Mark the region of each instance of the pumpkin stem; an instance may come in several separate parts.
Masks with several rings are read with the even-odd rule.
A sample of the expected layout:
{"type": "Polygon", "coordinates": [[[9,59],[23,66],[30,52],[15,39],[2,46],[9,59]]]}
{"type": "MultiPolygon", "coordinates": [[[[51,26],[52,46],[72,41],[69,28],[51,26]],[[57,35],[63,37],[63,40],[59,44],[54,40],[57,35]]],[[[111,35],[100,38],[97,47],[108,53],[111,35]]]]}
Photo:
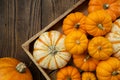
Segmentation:
{"type": "Polygon", "coordinates": [[[58,51],[57,50],[53,50],[52,53],[53,54],[57,53],[58,51]]]}
{"type": "Polygon", "coordinates": [[[102,24],[98,24],[98,28],[101,28],[99,29],[104,30],[105,29],[102,24]]]}
{"type": "Polygon", "coordinates": [[[67,80],[72,80],[71,77],[67,77],[67,80]]]}
{"type": "Polygon", "coordinates": [[[114,76],[120,74],[120,71],[113,71],[112,74],[114,76]]]}
{"type": "Polygon", "coordinates": [[[90,58],[90,55],[86,55],[84,59],[84,63],[85,62],[90,58]]]}
{"type": "Polygon", "coordinates": [[[80,41],[78,40],[75,41],[77,42],[75,43],[80,44],[80,41]]]}
{"type": "Polygon", "coordinates": [[[109,8],[110,5],[106,3],[103,5],[103,7],[105,10],[109,8]]]}
{"type": "Polygon", "coordinates": [[[89,78],[87,78],[87,80],[92,80],[89,78]]]}
{"type": "Polygon", "coordinates": [[[98,46],[98,50],[102,50],[102,47],[100,46],[98,46]]]}
{"type": "Polygon", "coordinates": [[[17,64],[16,69],[17,71],[21,73],[25,73],[27,67],[26,66],[23,62],[21,62],[17,64]]]}
{"type": "Polygon", "coordinates": [[[55,47],[56,46],[51,46],[49,47],[50,51],[51,54],[56,54],[58,52],[55,47]]]}
{"type": "Polygon", "coordinates": [[[80,23],[76,23],[74,27],[77,29],[79,29],[80,25],[80,23]]]}

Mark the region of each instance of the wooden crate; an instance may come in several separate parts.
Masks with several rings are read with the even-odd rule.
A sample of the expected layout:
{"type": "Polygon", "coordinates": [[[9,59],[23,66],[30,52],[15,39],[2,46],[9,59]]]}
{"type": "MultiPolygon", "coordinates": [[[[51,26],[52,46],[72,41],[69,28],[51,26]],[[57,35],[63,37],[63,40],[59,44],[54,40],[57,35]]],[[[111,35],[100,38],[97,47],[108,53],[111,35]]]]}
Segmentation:
{"type": "Polygon", "coordinates": [[[69,9],[56,19],[43,29],[32,37],[27,41],[24,43],[22,45],[23,50],[24,50],[29,57],[41,72],[46,79],[49,80],[55,80],[55,78],[56,74],[55,74],[57,70],[52,71],[41,68],[38,63],[37,63],[33,57],[32,53],[33,55],[33,46],[35,41],[40,35],[42,33],[46,31],[53,30],[57,30],[61,32],[62,33],[61,27],[62,25],[63,20],[69,13],[74,12],[80,11],[81,12],[85,14],[87,14],[87,9],[88,1],[90,0],[81,0],[79,1],[69,9]]]}

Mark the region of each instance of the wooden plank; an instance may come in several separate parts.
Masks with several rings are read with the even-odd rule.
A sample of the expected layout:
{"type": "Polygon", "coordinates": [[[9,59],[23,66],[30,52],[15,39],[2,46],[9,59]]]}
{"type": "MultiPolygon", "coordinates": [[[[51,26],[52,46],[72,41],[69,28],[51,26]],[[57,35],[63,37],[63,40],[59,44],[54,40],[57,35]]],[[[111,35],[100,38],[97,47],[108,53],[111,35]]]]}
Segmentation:
{"type": "Polygon", "coordinates": [[[42,0],[42,21],[41,19],[42,23],[42,27],[45,27],[46,26],[50,23],[55,19],[58,17],[62,14],[68,9],[72,6],[74,6],[72,5],[79,1],[80,0],[42,0]]]}
{"type": "Polygon", "coordinates": [[[29,25],[29,29],[28,27],[29,31],[29,37],[27,38],[30,38],[31,37],[39,31],[40,31],[42,27],[41,26],[41,16],[42,18],[41,12],[42,12],[41,8],[41,4],[42,0],[31,0],[30,10],[30,14],[29,25]]]}
{"type": "MultiPolygon", "coordinates": [[[[40,25],[41,25],[41,0],[16,0],[16,15],[15,22],[16,20],[15,25],[15,31],[16,35],[15,33],[16,47],[17,47],[16,51],[17,55],[18,53],[17,58],[22,59],[22,61],[23,61],[29,64],[29,62],[31,62],[28,58],[24,53],[20,45],[30,37],[36,33],[41,29],[40,25]]],[[[33,77],[34,80],[43,80],[45,79],[41,73],[42,72],[39,72],[35,65],[32,63],[30,67],[29,67],[32,73],[33,77]]]]}
{"type": "Polygon", "coordinates": [[[14,56],[14,54],[15,48],[11,48],[15,46],[14,41],[13,37],[14,39],[14,20],[13,22],[14,16],[14,8],[12,8],[14,3],[15,2],[11,1],[10,4],[8,0],[4,1],[6,0],[0,0],[0,6],[1,4],[0,9],[0,33],[1,31],[0,38],[1,36],[0,43],[1,43],[0,48],[0,54],[1,52],[0,57],[9,56],[14,56]]]}
{"type": "Polygon", "coordinates": [[[32,73],[33,77],[34,80],[45,80],[45,79],[41,73],[37,68],[31,61],[27,55],[24,54],[26,53],[22,50],[21,45],[24,42],[30,38],[28,37],[30,37],[36,33],[41,29],[40,24],[41,26],[41,0],[9,0],[0,0],[0,33],[1,31],[0,38],[1,36],[0,43],[1,43],[0,48],[0,57],[4,57],[8,56],[9,57],[13,57],[18,59],[26,63],[26,64],[30,69],[32,73]]]}

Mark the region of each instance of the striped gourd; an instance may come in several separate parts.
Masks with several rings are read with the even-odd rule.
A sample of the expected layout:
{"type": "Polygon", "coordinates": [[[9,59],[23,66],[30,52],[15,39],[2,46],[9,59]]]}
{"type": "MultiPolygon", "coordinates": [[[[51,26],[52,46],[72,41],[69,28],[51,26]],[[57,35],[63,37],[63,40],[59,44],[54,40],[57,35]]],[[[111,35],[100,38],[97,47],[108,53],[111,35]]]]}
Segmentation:
{"type": "Polygon", "coordinates": [[[117,19],[113,24],[111,31],[111,32],[106,35],[106,36],[110,41],[113,45],[113,50],[114,56],[120,59],[120,19],[117,19]]]}
{"type": "Polygon", "coordinates": [[[51,31],[42,33],[39,38],[35,41],[34,46],[33,55],[35,59],[41,67],[48,69],[53,70],[64,67],[68,62],[70,60],[71,56],[71,54],[67,52],[64,44],[65,35],[64,35],[57,31],[53,30],[51,31]]]}

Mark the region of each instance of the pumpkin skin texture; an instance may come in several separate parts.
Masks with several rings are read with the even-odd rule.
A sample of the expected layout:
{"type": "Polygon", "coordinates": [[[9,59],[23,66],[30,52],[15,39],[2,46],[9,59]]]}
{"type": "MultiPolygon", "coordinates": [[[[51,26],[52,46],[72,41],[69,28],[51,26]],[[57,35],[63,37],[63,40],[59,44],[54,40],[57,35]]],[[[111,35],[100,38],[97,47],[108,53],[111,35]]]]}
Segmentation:
{"type": "Polygon", "coordinates": [[[70,59],[71,58],[71,54],[68,52],[66,50],[64,43],[65,35],[64,35],[57,31],[53,30],[54,31],[45,32],[41,34],[39,38],[35,41],[34,45],[34,49],[33,54],[34,58],[42,68],[53,70],[64,67],[70,59]]]}
{"type": "Polygon", "coordinates": [[[96,37],[92,38],[93,39],[89,42],[88,47],[88,51],[91,56],[96,59],[100,60],[104,60],[109,58],[113,53],[112,43],[106,38],[102,37],[96,37]]]}
{"type": "Polygon", "coordinates": [[[95,71],[96,68],[98,63],[99,63],[99,61],[93,58],[88,54],[83,54],[81,55],[73,55],[73,62],[75,65],[75,66],[84,71],[95,71]]]}
{"type": "Polygon", "coordinates": [[[25,65],[25,64],[14,58],[6,57],[2,58],[0,58],[0,80],[33,80],[32,75],[30,71],[25,65]]]}
{"type": "Polygon", "coordinates": [[[68,52],[70,52],[72,54],[83,54],[83,52],[87,49],[88,41],[88,40],[85,34],[81,32],[76,30],[77,31],[74,31],[68,34],[65,39],[65,46],[68,52]]]}
{"type": "Polygon", "coordinates": [[[110,58],[104,61],[101,61],[98,65],[96,69],[96,72],[98,80],[120,80],[120,62],[117,58],[113,57],[110,57],[110,58]]]}
{"type": "Polygon", "coordinates": [[[82,75],[82,80],[97,80],[95,74],[91,72],[83,72],[82,75]]]}
{"type": "Polygon", "coordinates": [[[81,80],[81,76],[79,72],[76,68],[71,66],[66,66],[68,67],[61,68],[57,73],[57,79],[55,80],[81,80]]]}
{"type": "Polygon", "coordinates": [[[111,30],[112,26],[112,20],[110,16],[103,10],[100,10],[93,12],[89,14],[88,15],[85,22],[86,26],[85,24],[86,30],[88,33],[89,34],[93,36],[102,36],[106,34],[111,30]]]}
{"type": "Polygon", "coordinates": [[[116,58],[120,59],[120,19],[117,19],[113,24],[111,31],[112,32],[110,32],[104,37],[108,38],[111,43],[112,43],[113,47],[113,54],[114,52],[113,56],[118,57],[116,58]]]}
{"type": "Polygon", "coordinates": [[[89,13],[97,10],[105,10],[106,12],[107,13],[111,16],[113,21],[117,19],[118,16],[119,18],[120,14],[120,0],[90,0],[89,2],[88,11],[89,13]]]}
{"type": "Polygon", "coordinates": [[[74,12],[76,13],[72,13],[70,14],[64,19],[62,29],[65,35],[66,34],[67,35],[71,32],[75,30],[76,30],[86,33],[85,28],[85,21],[86,17],[83,13],[79,12],[74,12]]]}

